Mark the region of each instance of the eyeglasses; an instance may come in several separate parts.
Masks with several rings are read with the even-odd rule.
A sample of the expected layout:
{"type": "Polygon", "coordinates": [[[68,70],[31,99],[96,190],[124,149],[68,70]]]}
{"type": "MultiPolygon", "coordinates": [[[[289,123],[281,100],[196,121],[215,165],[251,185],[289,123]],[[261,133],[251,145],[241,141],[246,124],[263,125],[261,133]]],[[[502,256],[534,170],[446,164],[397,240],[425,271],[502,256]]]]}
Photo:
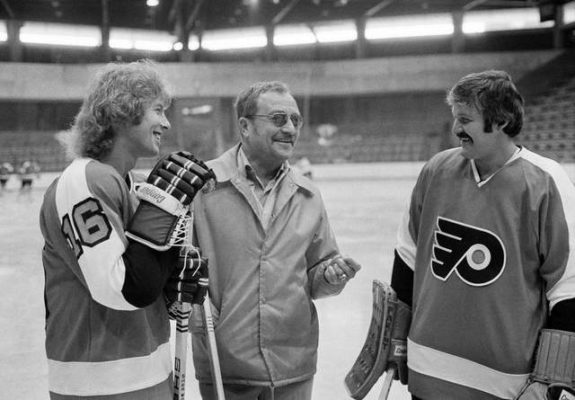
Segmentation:
{"type": "Polygon", "coordinates": [[[268,114],[264,115],[260,115],[254,114],[245,116],[245,118],[251,118],[256,117],[267,118],[271,122],[277,127],[282,127],[286,124],[288,120],[288,116],[295,128],[300,128],[303,124],[303,117],[299,114],[294,113],[289,115],[284,112],[278,112],[276,113],[268,114]]]}

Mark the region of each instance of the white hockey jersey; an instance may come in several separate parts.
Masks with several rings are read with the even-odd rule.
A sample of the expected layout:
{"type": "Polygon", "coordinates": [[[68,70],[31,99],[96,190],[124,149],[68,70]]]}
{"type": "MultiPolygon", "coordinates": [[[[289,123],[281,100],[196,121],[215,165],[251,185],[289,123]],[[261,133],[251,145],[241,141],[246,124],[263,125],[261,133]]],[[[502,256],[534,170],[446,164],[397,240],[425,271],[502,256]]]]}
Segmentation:
{"type": "Polygon", "coordinates": [[[40,225],[45,241],[42,255],[45,273],[46,331],[46,347],[49,371],[49,388],[53,399],[66,398],[61,396],[111,396],[105,399],[169,399],[171,390],[171,360],[169,344],[170,327],[165,304],[162,298],[146,308],[136,308],[126,301],[122,295],[125,267],[122,256],[128,244],[124,231],[137,205],[137,200],[123,178],[110,166],[91,159],[79,159],[72,162],[46,192],[40,214],[40,225]]]}

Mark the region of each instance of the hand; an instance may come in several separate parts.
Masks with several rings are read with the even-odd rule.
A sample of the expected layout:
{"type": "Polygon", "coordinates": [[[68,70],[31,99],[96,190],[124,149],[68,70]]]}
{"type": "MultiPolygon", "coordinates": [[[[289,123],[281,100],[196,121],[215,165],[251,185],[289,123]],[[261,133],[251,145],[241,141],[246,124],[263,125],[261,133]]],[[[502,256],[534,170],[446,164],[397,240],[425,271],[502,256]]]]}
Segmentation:
{"type": "Polygon", "coordinates": [[[208,263],[206,258],[201,257],[198,249],[194,248],[180,255],[177,265],[165,286],[164,291],[169,303],[178,302],[197,304],[202,304],[207,293],[208,287],[208,263]]]}
{"type": "Polygon", "coordinates": [[[342,284],[354,278],[356,273],[362,268],[356,261],[349,257],[342,257],[340,254],[326,261],[327,265],[328,265],[324,272],[324,277],[326,281],[333,285],[342,284]]]}
{"type": "Polygon", "coordinates": [[[187,152],[177,152],[160,159],[150,174],[145,184],[141,184],[136,194],[141,201],[128,227],[126,235],[130,238],[156,250],[165,251],[177,243],[182,234],[182,230],[186,229],[184,219],[190,204],[195,196],[208,181],[215,178],[214,173],[203,163],[187,152]]]}

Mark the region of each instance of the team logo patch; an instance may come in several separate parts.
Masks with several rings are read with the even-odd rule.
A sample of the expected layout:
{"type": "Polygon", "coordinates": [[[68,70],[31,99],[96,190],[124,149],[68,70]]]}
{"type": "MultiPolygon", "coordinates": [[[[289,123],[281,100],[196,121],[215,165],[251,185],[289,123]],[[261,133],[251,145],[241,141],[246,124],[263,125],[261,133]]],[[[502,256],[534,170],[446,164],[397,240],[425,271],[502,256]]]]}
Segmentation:
{"type": "Polygon", "coordinates": [[[486,286],[497,280],[504,270],[506,262],[506,256],[502,241],[497,235],[489,231],[438,216],[437,223],[437,230],[435,231],[431,267],[433,274],[442,281],[446,281],[454,271],[464,282],[472,286],[486,286]]]}

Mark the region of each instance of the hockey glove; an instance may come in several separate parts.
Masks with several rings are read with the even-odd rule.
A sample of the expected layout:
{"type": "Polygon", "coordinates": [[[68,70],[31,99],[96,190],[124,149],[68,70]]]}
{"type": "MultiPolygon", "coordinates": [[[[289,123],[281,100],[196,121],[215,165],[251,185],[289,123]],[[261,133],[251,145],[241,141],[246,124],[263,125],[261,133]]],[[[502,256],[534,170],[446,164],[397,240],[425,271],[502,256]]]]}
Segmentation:
{"type": "Polygon", "coordinates": [[[151,172],[146,183],[140,186],[136,194],[140,200],[140,204],[130,223],[126,234],[130,238],[156,250],[164,251],[173,246],[187,229],[186,225],[188,221],[185,217],[189,206],[195,196],[208,180],[215,179],[214,173],[203,162],[198,160],[191,154],[181,151],[170,154],[159,160],[151,172]]]}
{"type": "Polygon", "coordinates": [[[164,289],[165,296],[169,307],[176,302],[198,304],[202,304],[205,298],[208,288],[208,264],[207,259],[202,257],[197,249],[194,248],[180,255],[177,265],[169,279],[164,289]]]}
{"type": "Polygon", "coordinates": [[[398,299],[394,290],[387,284],[374,279],[372,286],[373,300],[372,318],[365,343],[349,373],[345,376],[345,385],[350,395],[355,399],[363,399],[384,372],[394,371],[394,379],[399,379],[403,384],[407,384],[408,377],[407,364],[407,338],[411,320],[411,308],[398,299]]]}
{"type": "Polygon", "coordinates": [[[535,367],[526,384],[516,398],[518,400],[575,400],[575,333],[560,330],[542,329],[540,336],[535,367]]]}

